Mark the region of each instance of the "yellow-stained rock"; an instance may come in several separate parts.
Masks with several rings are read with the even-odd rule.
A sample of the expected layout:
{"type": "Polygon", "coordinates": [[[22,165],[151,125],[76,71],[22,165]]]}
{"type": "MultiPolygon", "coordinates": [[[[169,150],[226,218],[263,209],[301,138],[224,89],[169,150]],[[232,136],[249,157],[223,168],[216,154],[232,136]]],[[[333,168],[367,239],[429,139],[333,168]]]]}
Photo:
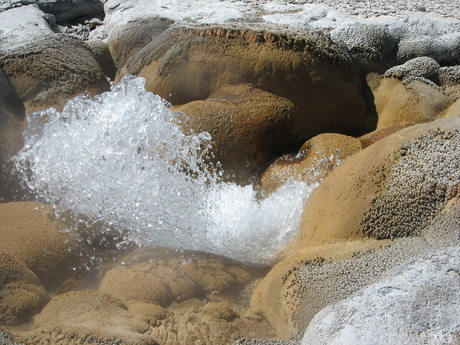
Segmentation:
{"type": "Polygon", "coordinates": [[[291,116],[297,107],[289,100],[245,84],[224,87],[213,93],[205,100],[194,101],[173,109],[185,113],[188,119],[184,125],[185,129],[192,129],[197,133],[207,131],[211,133],[213,149],[215,153],[215,159],[221,163],[225,171],[230,171],[237,174],[236,179],[242,181],[247,181],[260,165],[267,161],[273,156],[278,153],[285,144],[284,139],[290,135],[290,128],[291,116]]]}
{"type": "Polygon", "coordinates": [[[140,303],[146,303],[157,304],[165,308],[175,302],[181,302],[191,298],[201,298],[211,294],[224,294],[230,292],[236,292],[263,272],[258,272],[258,268],[243,264],[221,256],[202,252],[186,251],[180,252],[176,250],[161,248],[139,250],[120,259],[117,265],[106,272],[100,286],[100,291],[113,295],[129,306],[140,303]]]}
{"type": "Polygon", "coordinates": [[[13,324],[27,322],[44,307],[49,300],[49,297],[36,275],[23,264],[12,256],[0,251],[0,324],[13,324]]]}
{"type": "Polygon", "coordinates": [[[408,82],[399,80],[395,78],[384,78],[377,89],[374,93],[376,109],[379,118],[377,128],[378,129],[396,125],[401,126],[430,122],[441,117],[443,112],[449,107],[453,99],[446,95],[438,88],[421,80],[415,79],[408,82]]]}
{"type": "Polygon", "coordinates": [[[285,155],[278,159],[265,170],[261,177],[260,186],[263,192],[273,192],[282,185],[290,178],[303,181],[309,184],[314,184],[323,180],[327,175],[331,171],[345,159],[361,150],[361,143],[358,139],[344,135],[332,133],[325,133],[314,137],[306,142],[304,144],[296,155],[285,155]]]}
{"type": "Polygon", "coordinates": [[[314,245],[339,241],[358,240],[368,236],[380,238],[390,238],[417,234],[442,208],[447,201],[454,196],[456,189],[455,175],[457,170],[451,170],[450,165],[459,163],[456,148],[459,140],[460,118],[454,117],[406,128],[384,138],[351,157],[333,171],[312,194],[307,202],[302,216],[299,233],[296,244],[298,249],[314,245]]]}
{"type": "Polygon", "coordinates": [[[65,339],[71,339],[71,343],[86,344],[106,342],[114,342],[117,338],[119,344],[146,345],[156,344],[150,336],[145,334],[149,329],[149,325],[141,319],[130,313],[121,301],[107,294],[92,290],[64,293],[52,299],[42,311],[34,320],[34,330],[24,333],[16,333],[15,338],[19,341],[26,338],[27,344],[55,344],[65,339]]]}
{"type": "Polygon", "coordinates": [[[0,204],[0,250],[15,257],[22,262],[33,272],[37,275],[43,285],[48,289],[70,289],[79,279],[79,267],[84,259],[78,256],[78,251],[73,249],[80,246],[78,242],[79,237],[73,232],[64,232],[67,228],[65,224],[55,219],[54,212],[51,206],[29,202],[14,202],[0,204]]]}
{"type": "Polygon", "coordinates": [[[366,103],[363,93],[362,82],[352,59],[326,36],[318,32],[286,33],[236,27],[183,28],[174,27],[166,30],[130,58],[119,72],[119,76],[133,74],[146,78],[146,89],[160,95],[182,111],[190,118],[188,127],[195,130],[210,132],[216,142],[215,155],[223,161],[224,170],[239,177],[252,175],[282,153],[299,146],[309,138],[325,131],[339,132],[358,129],[366,125],[366,103]]]}

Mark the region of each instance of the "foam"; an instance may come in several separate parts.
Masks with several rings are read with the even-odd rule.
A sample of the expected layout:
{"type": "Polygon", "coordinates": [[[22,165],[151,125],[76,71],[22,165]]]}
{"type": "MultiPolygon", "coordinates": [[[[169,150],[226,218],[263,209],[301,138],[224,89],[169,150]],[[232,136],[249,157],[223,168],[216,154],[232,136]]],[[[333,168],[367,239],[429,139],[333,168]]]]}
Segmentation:
{"type": "Polygon", "coordinates": [[[25,146],[15,158],[16,167],[30,189],[38,195],[39,199],[56,207],[71,210],[76,214],[88,217],[90,224],[101,222],[127,235],[127,240],[142,245],[166,246],[208,251],[246,261],[260,262],[267,261],[295,234],[305,199],[314,188],[298,181],[290,181],[267,199],[258,201],[253,187],[220,182],[220,166],[209,164],[211,153],[209,133],[183,134],[180,125],[182,116],[172,113],[161,98],[144,90],[145,79],[126,77],[110,91],[92,99],[82,96],[69,101],[61,114],[53,109],[33,114],[29,119],[29,126],[25,133],[25,146]]]}

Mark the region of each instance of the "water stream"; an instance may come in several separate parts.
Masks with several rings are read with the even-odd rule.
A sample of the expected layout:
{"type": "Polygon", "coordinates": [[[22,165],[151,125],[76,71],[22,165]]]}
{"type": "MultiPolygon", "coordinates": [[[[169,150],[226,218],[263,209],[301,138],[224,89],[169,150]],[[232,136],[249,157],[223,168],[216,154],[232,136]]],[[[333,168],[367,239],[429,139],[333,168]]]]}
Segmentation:
{"type": "Polygon", "coordinates": [[[69,101],[62,112],[51,109],[30,115],[28,128],[25,132],[25,146],[14,159],[16,168],[26,184],[37,196],[39,200],[84,216],[86,223],[99,222],[126,234],[126,241],[133,241],[140,245],[163,246],[207,251],[250,262],[267,262],[296,233],[304,202],[314,188],[299,181],[290,181],[264,200],[257,200],[255,189],[250,185],[242,187],[234,183],[222,182],[220,165],[211,163],[211,136],[207,133],[184,133],[180,125],[184,117],[172,112],[164,100],[144,89],[145,79],[130,76],[126,77],[109,91],[94,98],[79,96],[69,101]]]}

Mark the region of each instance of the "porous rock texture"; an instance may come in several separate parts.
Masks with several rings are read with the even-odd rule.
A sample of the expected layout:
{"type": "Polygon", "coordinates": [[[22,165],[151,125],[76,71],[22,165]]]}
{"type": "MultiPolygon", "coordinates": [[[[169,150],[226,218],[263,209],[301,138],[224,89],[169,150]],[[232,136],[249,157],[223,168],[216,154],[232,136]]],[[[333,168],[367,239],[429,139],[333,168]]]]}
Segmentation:
{"type": "Polygon", "coordinates": [[[0,254],[0,324],[16,324],[28,321],[44,307],[49,300],[49,297],[36,275],[23,264],[12,256],[1,251],[0,254]]]}
{"type": "Polygon", "coordinates": [[[366,104],[362,91],[363,87],[353,61],[347,53],[332,42],[328,36],[315,30],[298,34],[263,30],[243,28],[237,26],[200,28],[178,26],[167,29],[129,59],[119,74],[133,74],[147,78],[146,89],[163,97],[176,106],[195,101],[201,102],[183,106],[184,112],[190,119],[191,129],[196,122],[198,130],[211,131],[216,143],[228,143],[227,136],[232,127],[252,128],[252,131],[240,131],[245,136],[235,135],[232,147],[220,147],[215,147],[216,157],[225,157],[224,170],[234,171],[239,169],[237,161],[247,162],[246,175],[254,174],[254,168],[268,163],[266,158],[273,158],[285,150],[299,146],[309,137],[325,131],[346,131],[366,126],[366,104]],[[247,85],[246,96],[252,93],[269,105],[276,101],[282,101],[280,108],[267,112],[263,106],[251,110],[247,108],[249,102],[239,102],[246,97],[237,90],[238,85],[247,85]],[[258,115],[248,121],[237,115],[230,123],[220,120],[244,112],[239,107],[258,115]],[[256,139],[241,152],[240,147],[233,147],[248,136],[256,139]],[[218,122],[201,118],[200,108],[208,119],[211,115],[214,108],[218,122]],[[221,94],[224,100],[229,96],[229,103],[216,101],[214,93],[221,94]],[[256,125],[261,122],[265,122],[263,132],[256,125]],[[239,153],[234,158],[228,151],[239,153]],[[237,119],[245,121],[238,125],[237,119]]]}
{"type": "Polygon", "coordinates": [[[321,243],[359,239],[367,235],[380,238],[390,238],[403,235],[416,235],[422,225],[426,225],[448,200],[454,197],[457,189],[456,168],[459,164],[458,149],[450,150],[457,147],[459,140],[460,117],[452,117],[406,128],[391,134],[351,157],[335,169],[312,194],[307,203],[302,216],[298,239],[298,248],[321,243]],[[409,225],[416,219],[417,226],[411,226],[405,231],[400,230],[399,223],[409,225]],[[381,204],[389,201],[388,208],[381,204]],[[391,214],[386,214],[391,208],[391,214]]]}
{"type": "Polygon", "coordinates": [[[17,342],[16,342],[10,334],[4,330],[1,329],[1,326],[0,328],[0,345],[24,345],[24,344],[17,342]]]}
{"type": "Polygon", "coordinates": [[[342,288],[347,286],[346,281],[353,270],[349,265],[340,263],[352,259],[355,253],[361,251],[369,251],[377,248],[386,243],[374,240],[354,241],[311,247],[306,250],[296,252],[280,262],[269,272],[257,287],[251,298],[251,312],[257,315],[263,315],[276,330],[278,337],[285,339],[295,336],[305,328],[311,318],[320,310],[331,303],[347,296],[347,292],[353,291],[354,285],[350,285],[343,291],[336,288],[340,283],[342,288]],[[304,266],[316,268],[316,272],[311,275],[313,279],[304,285],[295,283],[296,272],[304,266]],[[305,299],[299,300],[305,294],[305,299]],[[337,269],[340,264],[343,268],[337,269]],[[299,314],[295,313],[298,307],[299,314]],[[299,291],[296,295],[294,289],[299,291]],[[310,294],[306,295],[308,290],[310,294]],[[305,287],[305,291],[301,289],[305,287]]]}
{"type": "Polygon", "coordinates": [[[460,305],[460,290],[459,270],[460,250],[459,246],[453,246],[434,253],[429,253],[401,268],[391,277],[369,286],[350,297],[320,311],[311,322],[305,333],[302,341],[303,345],[338,344],[362,344],[379,343],[412,345],[419,344],[430,344],[434,345],[449,344],[458,344],[460,329],[457,317],[451,315],[457,315],[460,305]]]}
{"type": "Polygon", "coordinates": [[[383,75],[383,77],[373,93],[375,106],[378,117],[377,130],[391,126],[403,126],[413,124],[429,122],[439,118],[444,117],[447,110],[455,101],[457,97],[450,88],[451,83],[448,78],[444,77],[441,70],[441,66],[433,59],[428,57],[419,57],[407,61],[405,64],[396,66],[387,70],[383,75]]]}
{"type": "Polygon", "coordinates": [[[94,59],[91,53],[80,40],[61,34],[56,34],[45,39],[33,42],[26,46],[9,51],[0,57],[0,65],[11,81],[16,91],[25,105],[27,114],[53,106],[61,110],[67,100],[86,91],[93,95],[109,90],[109,85],[101,68],[94,59]]]}
{"type": "Polygon", "coordinates": [[[340,26],[331,32],[331,37],[333,41],[344,46],[348,49],[355,59],[359,61],[360,68],[364,71],[369,71],[384,72],[388,65],[394,63],[394,54],[396,50],[398,40],[389,33],[388,29],[383,26],[374,24],[367,24],[357,22],[349,25],[340,26]]]}
{"type": "Polygon", "coordinates": [[[79,255],[79,237],[74,232],[66,231],[67,226],[54,217],[52,206],[30,202],[12,202],[10,203],[0,203],[0,250],[14,257],[26,265],[40,280],[42,285],[51,290],[66,290],[73,287],[78,281],[83,259],[79,255]]]}
{"type": "Polygon", "coordinates": [[[354,154],[360,151],[362,147],[361,142],[357,139],[353,137],[334,133],[325,133],[316,136],[304,143],[296,155],[287,154],[279,158],[266,169],[263,173],[260,180],[260,187],[263,193],[269,193],[274,191],[285,183],[290,179],[300,180],[310,185],[313,185],[322,181],[327,175],[331,171],[342,162],[345,158],[354,154]]]}
{"type": "Polygon", "coordinates": [[[61,108],[68,99],[86,91],[93,95],[108,90],[109,85],[101,68],[81,40],[62,34],[54,34],[43,17],[43,13],[32,5],[8,10],[0,14],[0,29],[4,34],[5,39],[0,43],[0,66],[9,79],[19,97],[24,102],[26,114],[51,107],[61,108]],[[22,32],[18,30],[18,17],[25,20],[20,23],[22,32]]]}
{"type": "Polygon", "coordinates": [[[432,123],[409,127],[396,132],[382,139],[351,157],[329,174],[308,200],[302,217],[296,253],[277,264],[257,288],[251,299],[251,310],[265,317],[277,330],[278,335],[287,338],[303,331],[317,312],[328,305],[337,302],[382,277],[391,269],[399,266],[423,254],[458,242],[460,229],[458,222],[458,209],[459,181],[459,171],[460,117],[437,120],[432,123]]]}

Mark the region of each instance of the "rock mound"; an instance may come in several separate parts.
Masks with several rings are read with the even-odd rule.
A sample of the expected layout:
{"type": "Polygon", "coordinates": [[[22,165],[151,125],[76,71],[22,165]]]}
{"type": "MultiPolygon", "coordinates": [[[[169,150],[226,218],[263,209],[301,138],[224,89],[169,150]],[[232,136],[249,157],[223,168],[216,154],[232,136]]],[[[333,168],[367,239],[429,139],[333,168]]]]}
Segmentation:
{"type": "Polygon", "coordinates": [[[296,155],[285,155],[279,158],[267,168],[261,176],[260,185],[263,193],[272,192],[284,184],[290,178],[303,181],[309,185],[313,185],[322,181],[327,175],[331,171],[342,162],[345,158],[354,154],[361,150],[361,143],[358,139],[345,135],[330,133],[325,133],[314,137],[303,144],[299,151],[296,155]]]}
{"type": "Polygon", "coordinates": [[[149,328],[147,323],[131,314],[123,304],[118,299],[98,291],[87,290],[89,291],[77,291],[65,293],[53,298],[35,319],[34,330],[16,337],[18,341],[25,335],[27,339],[27,344],[55,344],[61,342],[72,344],[115,344],[150,345],[157,344],[152,338],[144,334],[149,328]]]}
{"type": "Polygon", "coordinates": [[[91,53],[80,40],[61,34],[57,34],[9,51],[0,57],[0,65],[10,79],[16,91],[25,104],[27,114],[53,106],[60,109],[68,99],[86,91],[93,95],[108,90],[109,86],[101,68],[94,59],[91,53]]]}
{"type": "Polygon", "coordinates": [[[48,289],[66,290],[74,286],[78,280],[83,258],[79,258],[77,247],[80,247],[78,236],[72,232],[63,232],[68,229],[65,224],[55,219],[53,210],[51,206],[29,202],[0,203],[0,213],[2,221],[0,223],[0,250],[14,257],[22,262],[33,272],[37,275],[43,285],[48,289]]]}
{"type": "Polygon", "coordinates": [[[251,304],[253,311],[266,317],[275,328],[280,336],[289,337],[303,331],[316,313],[323,308],[348,296],[378,279],[386,277],[389,271],[423,255],[458,242],[459,237],[458,210],[458,165],[460,161],[457,145],[460,136],[459,127],[459,117],[436,121],[432,123],[405,128],[382,139],[351,157],[329,174],[308,200],[302,218],[296,253],[282,261],[270,272],[253,294],[251,304]]]}
{"type": "MultiPolygon", "coordinates": [[[[244,128],[246,120],[237,114],[243,111],[228,103],[241,104],[241,91],[235,91],[239,85],[246,85],[262,96],[271,102],[281,100],[283,105],[268,112],[262,107],[246,102],[244,110],[252,113],[253,123],[263,121],[267,123],[262,131],[254,129],[245,133],[248,138],[258,138],[242,152],[240,148],[235,146],[216,148],[216,156],[234,164],[238,161],[250,162],[246,173],[254,173],[254,167],[259,167],[284,150],[300,145],[309,137],[326,130],[343,131],[366,126],[366,107],[361,82],[354,64],[346,52],[332,42],[328,36],[315,31],[302,35],[289,34],[237,27],[212,27],[208,28],[172,27],[159,35],[127,61],[120,73],[138,75],[146,78],[146,89],[163,97],[174,105],[178,105],[200,100],[182,109],[190,119],[190,127],[211,132],[217,143],[224,142],[229,128],[244,128]],[[214,99],[216,93],[230,96],[227,103],[225,96],[218,104],[214,99]],[[228,150],[239,152],[239,156],[227,155],[228,150]],[[226,118],[232,125],[219,124],[226,118]],[[256,150],[260,157],[253,157],[256,150]],[[205,118],[219,119],[214,122],[205,118]]],[[[228,163],[223,168],[229,171],[239,170],[228,163]]]]}
{"type": "Polygon", "coordinates": [[[224,257],[202,252],[184,251],[180,252],[172,249],[158,248],[140,250],[119,260],[119,264],[106,272],[100,286],[100,290],[121,299],[125,304],[130,305],[134,303],[146,303],[157,304],[163,307],[168,307],[174,302],[182,302],[191,298],[204,298],[212,294],[224,294],[228,292],[234,293],[243,287],[256,276],[257,267],[252,267],[224,257]]]}
{"type": "Polygon", "coordinates": [[[223,87],[209,95],[205,101],[194,101],[173,109],[185,114],[187,120],[183,126],[187,130],[192,130],[198,133],[206,131],[212,135],[212,144],[215,158],[223,167],[225,172],[229,170],[231,178],[240,181],[247,181],[258,170],[259,166],[271,159],[274,154],[287,145],[286,138],[291,136],[290,124],[292,115],[296,110],[296,106],[289,100],[246,84],[223,87]]]}
{"type": "Polygon", "coordinates": [[[49,297],[36,275],[31,271],[22,263],[6,253],[0,252],[0,324],[16,324],[28,321],[44,307],[49,300],[49,297]]]}
{"type": "Polygon", "coordinates": [[[414,344],[456,344],[460,333],[459,323],[456,319],[449,316],[457,313],[460,306],[458,268],[460,257],[460,248],[456,246],[433,253],[424,256],[399,269],[392,277],[373,284],[341,302],[330,306],[319,312],[307,329],[301,343],[306,345],[327,344],[367,344],[371,343],[414,344]]]}
{"type": "MultiPolygon", "coordinates": [[[[370,232],[369,227],[373,228],[372,235],[379,233],[369,224],[378,224],[380,231],[397,227],[396,218],[405,219],[404,223],[409,224],[412,220],[421,225],[426,224],[437,214],[448,199],[454,197],[457,182],[448,180],[455,175],[455,167],[459,160],[458,151],[450,152],[444,161],[436,152],[456,145],[458,138],[459,117],[439,120],[428,124],[409,127],[388,136],[355,155],[334,170],[312,194],[304,210],[299,233],[299,248],[312,245],[339,240],[360,239],[370,232]],[[393,202],[402,203],[389,213],[380,212],[379,200],[385,195],[391,195],[393,202]],[[433,166],[427,170],[421,170],[417,164],[433,166]],[[440,203],[435,209],[431,206],[432,198],[440,203]],[[427,153],[422,150],[423,145],[431,148],[427,153]],[[437,178],[446,179],[436,183],[437,178]],[[397,173],[403,174],[399,179],[397,173]],[[420,150],[416,147],[420,143],[420,150]],[[415,174],[411,178],[410,173],[415,174]]],[[[416,234],[415,228],[411,227],[410,235],[416,234]]],[[[392,237],[391,232],[386,235],[377,237],[392,237]]]]}

